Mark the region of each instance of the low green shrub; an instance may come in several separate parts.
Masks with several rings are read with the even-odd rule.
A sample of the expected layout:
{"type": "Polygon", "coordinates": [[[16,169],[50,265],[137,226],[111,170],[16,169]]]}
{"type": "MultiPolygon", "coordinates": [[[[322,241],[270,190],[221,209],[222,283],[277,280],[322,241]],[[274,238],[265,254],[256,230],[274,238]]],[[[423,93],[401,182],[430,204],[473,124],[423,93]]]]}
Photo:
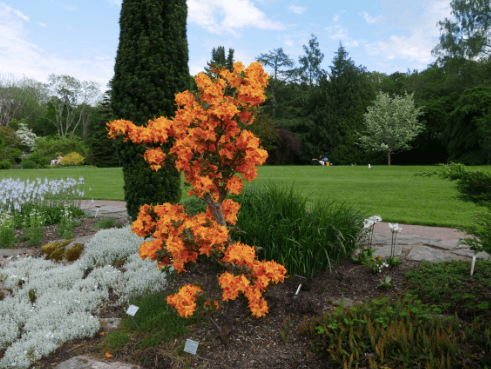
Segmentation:
{"type": "Polygon", "coordinates": [[[37,169],[39,168],[37,164],[33,161],[28,159],[23,159],[21,163],[21,168],[24,169],[37,169]]]}
{"type": "Polygon", "coordinates": [[[36,144],[34,152],[38,152],[42,157],[57,159],[58,153],[63,156],[73,152],[75,152],[84,157],[87,155],[89,148],[85,145],[80,137],[68,133],[67,137],[58,136],[45,138],[43,137],[36,139],[36,144]]]}
{"type": "Polygon", "coordinates": [[[5,159],[4,160],[0,160],[0,170],[3,169],[10,169],[12,168],[12,164],[9,160],[5,159]]]}
{"type": "Polygon", "coordinates": [[[6,147],[5,149],[0,152],[0,160],[9,160],[13,166],[16,162],[16,160],[18,160],[22,154],[22,151],[18,149],[9,147],[6,147]]]}
{"type": "MultiPolygon", "coordinates": [[[[303,321],[299,326],[299,334],[310,337],[312,350],[321,358],[327,356],[341,367],[347,368],[356,367],[377,367],[376,364],[392,368],[411,368],[415,367],[436,368],[446,368],[465,367],[464,362],[474,356],[472,350],[461,351],[459,345],[474,346],[470,341],[474,342],[482,340],[465,326],[466,334],[460,329],[458,315],[447,318],[445,322],[434,318],[430,315],[440,313],[440,309],[432,304],[434,312],[419,300],[414,300],[410,293],[405,295],[401,292],[396,302],[384,297],[345,309],[343,305],[332,314],[326,313],[322,316],[303,321]]],[[[487,348],[488,353],[491,348],[490,334],[488,330],[487,335],[487,343],[481,341],[487,348]]],[[[472,348],[479,350],[478,346],[472,348]]]]}
{"type": "Polygon", "coordinates": [[[28,159],[34,162],[40,167],[44,167],[45,165],[49,165],[49,159],[43,156],[42,156],[40,152],[33,152],[33,153],[29,155],[28,159]]]}

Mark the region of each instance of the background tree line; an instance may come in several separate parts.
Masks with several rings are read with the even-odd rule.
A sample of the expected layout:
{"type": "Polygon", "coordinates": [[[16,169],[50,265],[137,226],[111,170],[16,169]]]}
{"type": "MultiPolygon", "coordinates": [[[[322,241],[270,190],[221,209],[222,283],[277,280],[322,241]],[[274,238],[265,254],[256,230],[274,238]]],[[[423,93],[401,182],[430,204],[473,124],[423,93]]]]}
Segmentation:
{"type": "MultiPolygon", "coordinates": [[[[332,61],[329,73],[319,67],[324,57],[313,34],[297,68],[281,48],[259,55],[255,60],[273,69],[265,93],[267,98],[250,130],[259,137],[269,155],[267,165],[310,165],[320,155],[327,155],[330,161],[337,165],[362,164],[386,164],[387,152],[369,152],[359,145],[360,139],[357,132],[365,132],[368,108],[375,105],[377,94],[381,92],[393,99],[406,95],[412,96],[414,106],[423,113],[416,118],[424,128],[409,144],[410,150],[392,153],[392,163],[398,165],[432,164],[453,161],[469,165],[490,164],[491,158],[491,64],[486,49],[489,45],[487,36],[491,14],[488,3],[454,0],[451,5],[460,25],[447,20],[440,22],[441,29],[446,31],[432,52],[439,59],[425,70],[387,75],[376,71],[370,72],[363,65],[356,66],[341,43],[332,61]]],[[[18,122],[24,122],[36,135],[46,137],[79,137],[90,152],[87,162],[100,166],[117,166],[121,164],[115,150],[116,141],[107,139],[105,123],[115,118],[110,105],[113,93],[112,80],[108,85],[108,90],[101,96],[96,82],[80,82],[73,77],[50,75],[47,85],[28,79],[15,83],[0,79],[0,127],[10,126],[15,129],[18,122]]],[[[233,72],[234,50],[229,48],[227,58],[223,46],[212,49],[212,58],[202,72],[213,78],[211,67],[217,64],[233,72]]],[[[193,76],[188,74],[187,89],[196,90],[193,76]]],[[[229,96],[234,92],[227,88],[225,94],[229,96]]]]}

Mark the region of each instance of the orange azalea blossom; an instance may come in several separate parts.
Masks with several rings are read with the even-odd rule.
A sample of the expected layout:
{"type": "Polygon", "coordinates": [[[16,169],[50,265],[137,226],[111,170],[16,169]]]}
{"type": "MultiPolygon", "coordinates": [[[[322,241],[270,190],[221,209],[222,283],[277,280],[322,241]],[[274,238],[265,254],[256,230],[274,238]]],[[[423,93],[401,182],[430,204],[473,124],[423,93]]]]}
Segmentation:
{"type": "MultiPolygon", "coordinates": [[[[217,214],[222,222],[226,221],[235,224],[237,211],[241,206],[231,201],[227,207],[218,202],[223,186],[219,190],[218,185],[226,184],[226,189],[233,193],[240,193],[243,184],[238,176],[231,176],[222,177],[222,173],[214,174],[218,168],[203,159],[204,152],[217,153],[214,144],[203,141],[216,141],[216,133],[201,129],[208,126],[214,129],[219,123],[214,119],[223,120],[225,132],[218,141],[219,167],[230,166],[235,157],[234,169],[250,182],[257,176],[256,166],[262,164],[268,155],[265,150],[258,150],[259,140],[246,130],[240,131],[232,118],[239,112],[241,121],[246,121],[251,117],[252,111],[247,111],[242,108],[249,103],[259,105],[265,98],[261,90],[267,83],[267,77],[259,63],[253,63],[248,70],[248,77],[244,78],[250,85],[242,84],[242,79],[225,70],[220,73],[229,80],[230,85],[239,87],[238,102],[229,97],[222,99],[225,82],[221,80],[214,85],[207,76],[200,74],[196,80],[204,101],[211,102],[211,107],[205,112],[202,106],[196,104],[194,96],[187,92],[176,95],[176,102],[180,105],[186,105],[184,109],[179,109],[173,122],[162,117],[149,123],[146,130],[141,127],[137,127],[126,121],[115,121],[109,126],[112,131],[128,132],[128,136],[134,142],[165,142],[168,135],[179,138],[168,154],[179,154],[175,165],[178,170],[185,169],[187,185],[192,184],[193,190],[189,191],[188,196],[194,194],[199,198],[211,192],[217,213],[212,212],[209,204],[205,217],[216,218],[217,214]],[[193,146],[202,157],[191,164],[193,146]],[[236,141],[238,147],[234,147],[229,141],[238,134],[236,141]],[[203,171],[211,171],[207,177],[198,176],[203,171]],[[240,161],[238,154],[238,149],[245,153],[240,161]],[[196,129],[188,127],[193,123],[197,124],[196,129]],[[217,118],[207,117],[209,113],[214,114],[217,118]],[[198,117],[198,124],[193,120],[198,117]],[[261,79],[259,83],[254,81],[261,79]]],[[[221,275],[224,295],[236,298],[239,291],[248,295],[251,310],[255,316],[260,317],[267,313],[267,304],[260,296],[263,289],[268,285],[270,278],[274,281],[282,281],[287,269],[272,262],[264,265],[255,260],[253,276],[257,278],[254,287],[249,287],[250,281],[244,276],[221,275]]],[[[138,216],[140,221],[135,228],[136,232],[147,233],[156,227],[163,240],[167,237],[167,249],[174,247],[172,254],[175,268],[177,263],[183,269],[185,260],[194,262],[198,251],[208,255],[210,249],[191,251],[182,240],[177,239],[183,232],[182,226],[169,233],[164,220],[155,225],[147,209],[138,216]]],[[[194,311],[193,299],[184,291],[174,295],[176,308],[180,314],[187,316],[194,311]]],[[[153,170],[158,170],[166,156],[159,147],[146,151],[146,158],[153,170]]],[[[251,253],[247,248],[241,252],[238,246],[226,255],[229,260],[251,265],[251,253]]],[[[145,255],[155,254],[156,246],[148,243],[145,255]]],[[[243,67],[241,63],[234,63],[234,73],[242,71],[243,67]]],[[[222,225],[224,233],[228,236],[227,228],[222,225]]],[[[174,214],[168,218],[176,219],[174,214]]],[[[204,227],[196,227],[202,231],[204,227]]]]}
{"type": "Polygon", "coordinates": [[[229,262],[233,263],[238,266],[243,266],[252,267],[255,257],[255,252],[254,247],[249,246],[245,245],[240,242],[238,242],[228,247],[222,260],[224,262],[229,262]]]}
{"type": "MultiPolygon", "coordinates": [[[[192,157],[191,148],[186,143],[198,142],[203,140],[202,132],[198,132],[199,134],[195,137],[188,135],[187,129],[193,120],[185,122],[180,126],[175,122],[180,120],[180,114],[178,114],[184,110],[180,109],[176,114],[176,117],[173,122],[164,118],[159,118],[159,122],[161,126],[161,131],[154,129],[154,126],[149,124],[148,130],[150,135],[156,135],[166,129],[167,131],[175,133],[179,138],[174,146],[170,151],[169,154],[178,153],[180,159],[176,164],[176,168],[179,170],[184,168],[186,172],[190,172],[189,167],[189,161],[192,157]],[[188,154],[183,156],[182,148],[188,154]]],[[[138,132],[144,128],[141,127],[131,126],[131,122],[125,121],[115,121],[113,126],[109,125],[111,129],[109,135],[114,136],[113,131],[117,131],[118,127],[123,132],[138,132]]],[[[257,138],[251,141],[253,135],[248,131],[244,130],[238,140],[240,150],[241,149],[251,149],[258,146],[254,144],[259,142],[257,138]]],[[[176,101],[178,104],[186,102],[190,102],[194,105],[192,111],[196,110],[199,112],[204,113],[204,109],[194,101],[194,96],[188,92],[185,92],[181,94],[187,94],[192,95],[187,98],[181,99],[176,96],[176,101]]],[[[242,168],[244,171],[243,176],[250,181],[256,177],[257,173],[255,168],[248,169],[246,166],[238,166],[238,172],[240,173],[242,168]]],[[[263,100],[255,98],[251,99],[250,92],[242,96],[239,90],[239,103],[242,98],[242,104],[247,103],[251,101],[257,104],[262,102],[265,98],[263,94],[263,100]]],[[[234,122],[230,132],[228,129],[226,135],[222,137],[221,141],[225,142],[229,142],[231,137],[239,132],[239,131],[234,122]]],[[[205,184],[197,187],[195,191],[199,198],[203,196],[198,195],[215,189],[210,188],[211,183],[208,182],[208,186],[205,184]]],[[[259,165],[263,164],[255,160],[254,152],[250,152],[250,156],[247,151],[244,160],[247,163],[249,155],[252,160],[251,164],[259,165]]],[[[156,165],[160,159],[165,157],[160,148],[158,148],[159,154],[152,157],[153,163],[152,165],[156,165]]],[[[263,70],[259,63],[254,67],[255,62],[248,69],[254,75],[254,68],[259,72],[263,70]]],[[[257,159],[264,161],[267,156],[267,152],[264,150],[254,150],[262,155],[257,159]]],[[[135,133],[132,136],[135,143],[141,142],[140,137],[141,135],[135,133]]],[[[153,142],[160,140],[167,140],[166,135],[160,135],[160,137],[154,137],[153,142]]],[[[205,87],[213,82],[208,77],[203,75],[202,80],[204,81],[208,80],[208,83],[204,83],[205,87]]],[[[217,105],[223,101],[223,96],[221,102],[218,97],[211,103],[217,105]]],[[[267,83],[267,78],[263,80],[263,84],[257,87],[264,89],[264,87],[267,83]]],[[[203,148],[197,150],[200,154],[204,153],[203,148]]],[[[236,110],[235,104],[232,104],[231,109],[236,110]]],[[[187,182],[191,179],[189,175],[186,175],[187,182]]],[[[198,77],[198,86],[201,87],[199,82],[200,80],[198,77]]],[[[230,75],[230,72],[221,75],[230,75]]],[[[252,112],[247,112],[249,117],[252,112]]],[[[203,126],[205,126],[207,122],[205,120],[203,126]]],[[[197,183],[193,183],[193,189],[197,183]]],[[[208,96],[215,96],[213,93],[208,96]]],[[[226,102],[221,104],[226,106],[226,102]]],[[[252,81],[252,77],[248,79],[252,81]]],[[[200,91],[204,90],[200,87],[200,91]]],[[[204,98],[206,101],[206,93],[204,98]]],[[[228,123],[226,119],[224,123],[228,123]]],[[[212,145],[211,149],[215,149],[212,145]]],[[[263,77],[267,75],[264,73],[263,77]]],[[[230,101],[232,98],[228,97],[230,101]]],[[[195,160],[195,165],[197,164],[195,160]]]]}
{"type": "Polygon", "coordinates": [[[175,307],[176,309],[182,317],[188,317],[193,315],[194,310],[196,306],[196,293],[204,291],[198,286],[188,284],[184,286],[179,289],[179,293],[173,295],[169,295],[166,300],[168,305],[175,307]]]}

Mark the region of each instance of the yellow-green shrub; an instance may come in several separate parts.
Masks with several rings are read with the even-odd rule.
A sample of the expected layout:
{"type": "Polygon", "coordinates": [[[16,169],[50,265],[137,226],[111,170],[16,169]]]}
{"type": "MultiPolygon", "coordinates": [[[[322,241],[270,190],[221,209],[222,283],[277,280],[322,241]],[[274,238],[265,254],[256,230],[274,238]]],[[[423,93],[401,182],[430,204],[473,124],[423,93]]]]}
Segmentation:
{"type": "Polygon", "coordinates": [[[73,152],[69,154],[64,156],[61,161],[62,164],[65,165],[79,165],[83,164],[85,158],[82,157],[82,156],[75,152],[73,152]]]}

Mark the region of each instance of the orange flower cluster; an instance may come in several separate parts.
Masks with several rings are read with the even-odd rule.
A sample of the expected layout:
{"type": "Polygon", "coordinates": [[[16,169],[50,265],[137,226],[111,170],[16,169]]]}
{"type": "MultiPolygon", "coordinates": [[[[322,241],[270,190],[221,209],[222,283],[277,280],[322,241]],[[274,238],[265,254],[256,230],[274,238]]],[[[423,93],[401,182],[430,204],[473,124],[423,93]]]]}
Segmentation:
{"type": "MultiPolygon", "coordinates": [[[[176,101],[179,108],[173,121],[161,117],[149,122],[147,127],[137,127],[129,121],[119,120],[110,123],[108,136],[115,139],[115,133],[122,134],[135,143],[165,143],[170,135],[178,139],[169,152],[170,160],[177,155],[176,169],[185,171],[186,183],[194,188],[187,193],[207,200],[208,206],[206,213],[188,217],[182,206],[167,204],[151,207],[147,205],[142,206],[137,219],[132,226],[132,232],[145,237],[152,234],[155,240],[141,244],[139,253],[143,260],[147,257],[158,262],[159,271],[163,266],[168,267],[172,258],[172,265],[178,273],[186,271],[185,265],[191,262],[196,263],[199,255],[206,255],[227,266],[227,271],[218,278],[223,291],[222,300],[235,300],[241,291],[249,301],[249,307],[253,315],[258,318],[264,316],[269,311],[262,294],[269,283],[283,282],[287,269],[275,262],[258,262],[254,248],[231,240],[228,233],[227,223],[235,224],[240,205],[229,199],[223,201],[228,191],[236,195],[242,190],[243,182],[234,172],[240,173],[250,183],[257,175],[256,165],[262,165],[267,157],[267,151],[259,149],[259,139],[247,130],[241,130],[236,126],[241,123],[244,127],[254,121],[254,108],[246,107],[258,105],[265,100],[263,90],[267,83],[267,74],[263,73],[261,64],[254,63],[243,72],[244,66],[239,62],[234,64],[234,73],[224,70],[219,73],[228,80],[230,87],[238,87],[237,100],[222,95],[227,83],[219,78],[214,84],[207,75],[200,74],[195,78],[199,89],[198,95],[204,103],[200,106],[193,95],[187,91],[176,95],[176,101]],[[237,267],[245,267],[238,273],[237,267]],[[253,285],[249,279],[254,279],[253,285]]],[[[181,316],[190,317],[196,308],[197,293],[202,291],[200,287],[187,285],[176,294],[168,297],[168,304],[174,306],[181,316]]],[[[147,149],[143,156],[153,170],[159,170],[166,156],[159,147],[147,149]]],[[[210,306],[211,302],[207,301],[204,306],[210,306]]],[[[213,302],[218,309],[218,301],[213,302]]]]}

